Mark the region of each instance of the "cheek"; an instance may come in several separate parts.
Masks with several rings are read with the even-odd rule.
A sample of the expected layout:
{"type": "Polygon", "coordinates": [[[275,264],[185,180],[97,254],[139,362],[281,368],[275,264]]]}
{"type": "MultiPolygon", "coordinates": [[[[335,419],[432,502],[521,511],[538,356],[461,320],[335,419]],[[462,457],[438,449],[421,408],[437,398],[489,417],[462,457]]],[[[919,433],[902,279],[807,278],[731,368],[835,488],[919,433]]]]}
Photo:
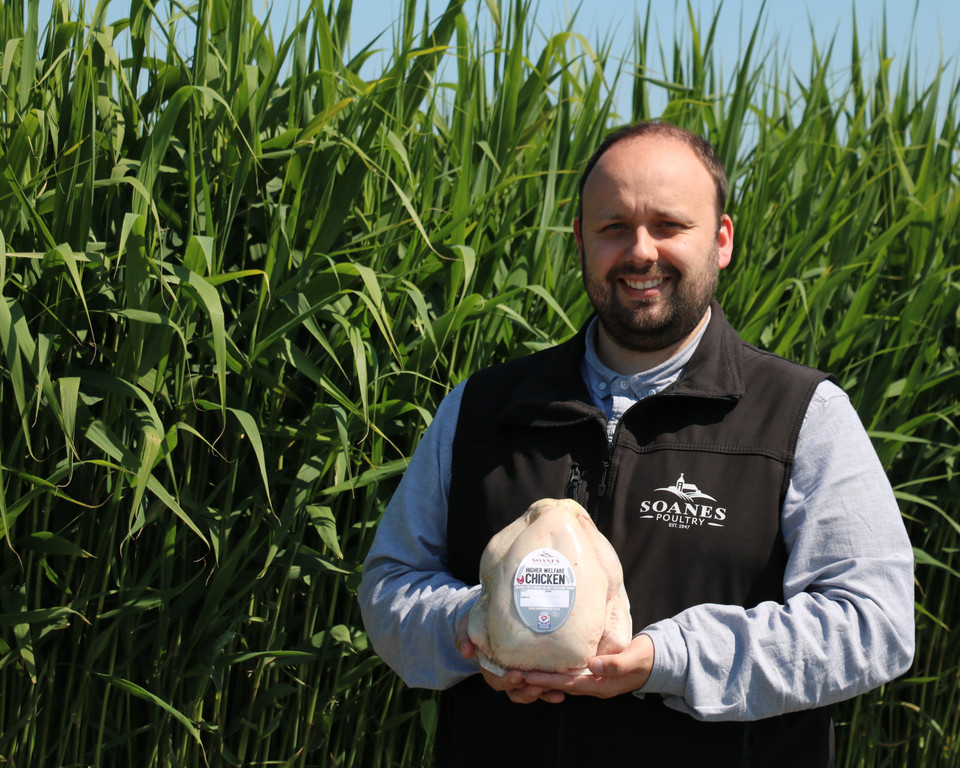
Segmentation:
{"type": "Polygon", "coordinates": [[[580,252],[580,258],[581,268],[594,273],[601,272],[606,272],[616,261],[617,257],[614,249],[609,243],[597,242],[585,243],[580,252]]]}
{"type": "Polygon", "coordinates": [[[662,248],[660,254],[662,260],[668,263],[682,273],[695,273],[704,271],[708,267],[712,268],[716,263],[717,255],[711,242],[702,243],[689,241],[682,243],[674,243],[669,247],[662,248]]]}
{"type": "Polygon", "coordinates": [[[581,254],[581,272],[585,279],[596,281],[601,280],[603,275],[608,271],[597,258],[595,253],[581,254]]]}

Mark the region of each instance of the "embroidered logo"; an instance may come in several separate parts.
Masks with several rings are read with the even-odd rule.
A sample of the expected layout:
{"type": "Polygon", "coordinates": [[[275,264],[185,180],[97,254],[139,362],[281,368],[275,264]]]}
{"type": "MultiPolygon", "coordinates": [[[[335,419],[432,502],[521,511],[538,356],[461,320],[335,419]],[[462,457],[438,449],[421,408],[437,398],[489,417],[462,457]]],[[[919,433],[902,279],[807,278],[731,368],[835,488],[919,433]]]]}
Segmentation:
{"type": "Polygon", "coordinates": [[[715,498],[702,491],[694,484],[686,482],[682,472],[676,482],[669,486],[655,489],[656,492],[670,494],[674,499],[643,500],[640,506],[640,518],[654,520],[667,525],[671,528],[686,529],[705,526],[724,527],[727,511],[725,507],[703,502],[717,502],[715,498]]]}

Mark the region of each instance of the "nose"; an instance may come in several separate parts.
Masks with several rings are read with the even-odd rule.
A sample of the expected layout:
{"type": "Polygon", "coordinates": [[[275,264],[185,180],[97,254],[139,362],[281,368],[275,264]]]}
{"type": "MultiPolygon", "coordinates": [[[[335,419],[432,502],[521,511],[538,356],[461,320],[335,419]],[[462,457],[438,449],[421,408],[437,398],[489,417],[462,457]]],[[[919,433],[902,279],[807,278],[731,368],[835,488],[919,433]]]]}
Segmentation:
{"type": "Polygon", "coordinates": [[[658,251],[656,241],[646,226],[640,225],[634,231],[634,237],[629,249],[629,255],[631,259],[643,263],[654,262],[658,260],[658,251]]]}

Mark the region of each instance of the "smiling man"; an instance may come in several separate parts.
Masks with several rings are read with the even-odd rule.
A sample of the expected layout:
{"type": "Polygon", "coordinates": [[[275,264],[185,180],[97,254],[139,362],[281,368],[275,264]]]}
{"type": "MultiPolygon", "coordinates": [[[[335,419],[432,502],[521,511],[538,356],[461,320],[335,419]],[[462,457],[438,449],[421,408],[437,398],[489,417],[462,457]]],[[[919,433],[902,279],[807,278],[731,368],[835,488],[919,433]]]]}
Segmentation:
{"type": "Polygon", "coordinates": [[[733,258],[733,224],[724,211],[728,184],[722,165],[706,140],[669,125],[643,122],[611,133],[584,167],[575,233],[586,291],[597,313],[573,339],[548,350],[477,372],[445,398],[389,505],[366,562],[359,596],[368,633],[377,652],[411,685],[443,689],[436,750],[438,766],[541,765],[832,766],[834,759],[831,705],[880,685],[907,670],[914,650],[912,553],[889,483],[847,396],[827,375],[754,348],[740,339],[713,298],[719,274],[733,258]],[[631,608],[634,637],[624,652],[592,658],[587,675],[511,670],[500,676],[478,666],[463,627],[478,596],[478,563],[486,542],[538,499],[564,497],[581,503],[619,554],[631,608]]]}
{"type": "Polygon", "coordinates": [[[678,140],[685,133],[663,133],[658,124],[643,124],[611,139],[599,151],[582,179],[580,216],[573,222],[587,293],[600,318],[598,354],[615,369],[621,364],[627,373],[647,369],[672,356],[690,340],[707,318],[707,311],[717,285],[718,270],[728,266],[733,248],[733,226],[730,217],[722,212],[727,186],[721,169],[715,170],[723,181],[718,184],[689,142],[678,140]]]}

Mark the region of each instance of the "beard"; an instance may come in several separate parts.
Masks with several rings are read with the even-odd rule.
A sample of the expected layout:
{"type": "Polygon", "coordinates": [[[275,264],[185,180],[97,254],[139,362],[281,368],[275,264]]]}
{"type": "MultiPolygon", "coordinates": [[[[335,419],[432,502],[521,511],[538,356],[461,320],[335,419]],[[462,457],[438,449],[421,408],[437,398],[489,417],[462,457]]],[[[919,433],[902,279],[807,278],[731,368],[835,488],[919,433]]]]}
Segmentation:
{"type": "Polygon", "coordinates": [[[652,352],[664,349],[680,341],[693,332],[704,316],[716,291],[719,269],[717,265],[718,250],[715,244],[710,259],[702,271],[682,276],[672,267],[658,265],[640,272],[629,264],[613,269],[602,277],[588,272],[584,259],[583,278],[587,295],[609,337],[622,348],[638,352],[652,352]],[[617,292],[617,279],[626,277],[646,279],[657,277],[671,277],[672,289],[668,296],[650,300],[637,300],[626,304],[617,292]]]}

